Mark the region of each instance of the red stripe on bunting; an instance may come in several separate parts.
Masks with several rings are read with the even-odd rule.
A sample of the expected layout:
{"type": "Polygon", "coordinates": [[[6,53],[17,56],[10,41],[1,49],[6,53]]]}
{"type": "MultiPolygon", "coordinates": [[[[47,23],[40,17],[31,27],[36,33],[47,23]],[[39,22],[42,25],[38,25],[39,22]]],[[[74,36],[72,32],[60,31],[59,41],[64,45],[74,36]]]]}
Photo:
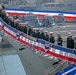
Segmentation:
{"type": "Polygon", "coordinates": [[[49,54],[62,59],[67,60],[72,62],[76,62],[76,59],[66,56],[65,56],[58,54],[55,53],[51,51],[48,51],[47,54],[49,54]]]}
{"type": "Polygon", "coordinates": [[[21,16],[25,16],[26,14],[27,13],[23,13],[13,12],[6,12],[10,15],[14,15],[21,16]]]}
{"type": "Polygon", "coordinates": [[[46,16],[48,15],[42,14],[33,14],[36,16],[41,17],[46,16]]]}
{"type": "MultiPolygon", "coordinates": [[[[6,12],[10,15],[15,15],[22,16],[26,16],[27,15],[26,12],[24,13],[19,12],[21,13],[18,12],[12,12],[8,11],[6,12]]],[[[76,18],[75,16],[64,16],[65,19],[68,19],[75,20],[76,18]]],[[[35,16],[44,17],[42,16],[47,16],[47,14],[42,14],[38,13],[40,14],[34,14],[35,16]]],[[[56,17],[55,18],[59,17],[57,16],[59,15],[52,15],[56,17]]]]}
{"type": "MultiPolygon", "coordinates": [[[[4,29],[3,30],[3,31],[14,39],[17,40],[26,45],[29,45],[29,43],[25,41],[23,41],[23,40],[19,38],[17,39],[18,38],[4,29]]],[[[0,27],[2,28],[1,25],[0,27]]]]}
{"type": "Polygon", "coordinates": [[[76,18],[75,16],[64,16],[65,19],[68,19],[75,20],[76,18]]]}

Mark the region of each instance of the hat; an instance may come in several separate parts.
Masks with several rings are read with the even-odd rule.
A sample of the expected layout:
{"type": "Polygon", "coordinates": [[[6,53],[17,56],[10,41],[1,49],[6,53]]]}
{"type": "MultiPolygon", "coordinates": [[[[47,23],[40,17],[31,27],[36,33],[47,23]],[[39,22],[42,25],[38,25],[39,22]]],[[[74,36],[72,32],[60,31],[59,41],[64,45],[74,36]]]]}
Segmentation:
{"type": "Polygon", "coordinates": [[[32,26],[30,27],[34,28],[34,26],[32,26]]]}
{"type": "Polygon", "coordinates": [[[60,33],[56,33],[59,34],[60,36],[60,33]]]}
{"type": "Polygon", "coordinates": [[[38,28],[33,28],[34,30],[38,30],[38,28]]]}
{"type": "Polygon", "coordinates": [[[47,32],[49,31],[44,31],[47,32]]]}
{"type": "Polygon", "coordinates": [[[70,33],[72,32],[68,32],[68,35],[72,34],[70,33]]]}
{"type": "Polygon", "coordinates": [[[50,32],[50,34],[53,34],[53,32],[50,32]]]}
{"type": "Polygon", "coordinates": [[[16,18],[15,22],[19,22],[21,20],[17,19],[16,18]]]}
{"type": "Polygon", "coordinates": [[[0,9],[2,9],[2,6],[0,4],[0,9]]]}
{"type": "Polygon", "coordinates": [[[67,35],[70,36],[72,36],[72,34],[67,35]]]}
{"type": "Polygon", "coordinates": [[[33,28],[33,30],[36,30],[36,28],[33,28]]]}
{"type": "Polygon", "coordinates": [[[39,30],[43,30],[43,28],[42,28],[39,30]]]}

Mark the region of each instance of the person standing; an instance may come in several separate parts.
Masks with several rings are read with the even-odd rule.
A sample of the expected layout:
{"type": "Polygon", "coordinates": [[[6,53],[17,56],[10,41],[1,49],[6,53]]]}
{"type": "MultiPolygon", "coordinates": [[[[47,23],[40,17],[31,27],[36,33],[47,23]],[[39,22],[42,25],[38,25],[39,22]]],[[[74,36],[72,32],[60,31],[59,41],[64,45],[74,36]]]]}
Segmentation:
{"type": "Polygon", "coordinates": [[[59,33],[58,33],[57,37],[58,35],[57,40],[57,45],[63,46],[62,45],[62,43],[63,41],[61,36],[59,33]]]}
{"type": "Polygon", "coordinates": [[[46,40],[45,39],[45,35],[42,28],[41,30],[40,28],[40,39],[46,40]]]}
{"type": "Polygon", "coordinates": [[[27,26],[25,24],[24,29],[24,33],[27,34],[27,26]]]}
{"type": "Polygon", "coordinates": [[[38,27],[37,30],[36,37],[39,38],[40,38],[40,34],[39,29],[38,27]]]}
{"type": "Polygon", "coordinates": [[[67,48],[71,48],[72,50],[74,47],[74,41],[71,34],[69,34],[67,38],[67,48]]]}
{"type": "Polygon", "coordinates": [[[48,31],[45,31],[45,40],[49,42],[49,38],[48,31]]]}
{"type": "Polygon", "coordinates": [[[3,10],[5,10],[5,6],[3,2],[1,5],[3,10]]]}
{"type": "Polygon", "coordinates": [[[53,32],[50,32],[50,43],[55,43],[55,39],[53,35],[53,32]]]}
{"type": "Polygon", "coordinates": [[[28,35],[31,35],[31,26],[29,24],[28,29],[28,35]]]}
{"type": "Polygon", "coordinates": [[[36,36],[36,28],[33,28],[32,37],[38,38],[36,36]]]}

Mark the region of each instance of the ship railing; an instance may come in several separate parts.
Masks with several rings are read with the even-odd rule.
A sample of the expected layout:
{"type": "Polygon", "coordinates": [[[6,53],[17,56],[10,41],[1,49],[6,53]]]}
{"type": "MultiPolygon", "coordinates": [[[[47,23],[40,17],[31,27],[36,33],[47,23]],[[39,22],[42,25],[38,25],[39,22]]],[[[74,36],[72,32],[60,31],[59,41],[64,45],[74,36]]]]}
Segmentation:
{"type": "Polygon", "coordinates": [[[49,43],[41,39],[38,39],[25,34],[24,33],[19,31],[20,30],[17,30],[4,22],[0,17],[0,27],[4,32],[6,34],[11,37],[15,40],[27,46],[33,47],[35,51],[36,50],[40,51],[44,54],[48,54],[48,55],[56,57],[60,59],[65,60],[72,62],[74,62],[75,64],[76,60],[76,50],[75,49],[71,49],[65,48],[61,46],[56,45],[51,43],[49,43]],[[18,37],[17,35],[18,33],[18,37]]]}
{"type": "MultiPolygon", "coordinates": [[[[57,13],[57,15],[56,14],[55,15],[54,14],[52,16],[55,16],[56,15],[56,18],[58,17],[58,14],[63,14],[63,16],[66,21],[66,22],[71,20],[71,21],[76,21],[76,12],[63,12],[63,11],[45,11],[45,10],[41,10],[42,12],[44,12],[45,14],[43,14],[42,13],[39,15],[46,16],[46,15],[50,15],[50,13],[57,13]],[[51,12],[49,13],[49,12],[51,12]],[[68,16],[69,15],[69,16],[68,16]]],[[[36,14],[35,12],[40,12],[40,10],[24,10],[24,9],[17,9],[17,8],[6,8],[6,11],[9,15],[16,15],[16,16],[25,16],[26,14],[31,12],[33,13],[34,12],[34,15],[37,15],[38,16],[39,14],[36,14]]]]}

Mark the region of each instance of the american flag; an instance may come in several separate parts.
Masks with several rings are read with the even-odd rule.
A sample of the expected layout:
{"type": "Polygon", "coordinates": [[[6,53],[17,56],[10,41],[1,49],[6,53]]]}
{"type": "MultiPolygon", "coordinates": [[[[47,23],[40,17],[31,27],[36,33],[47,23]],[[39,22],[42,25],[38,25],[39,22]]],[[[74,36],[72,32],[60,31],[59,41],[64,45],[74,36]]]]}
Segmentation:
{"type": "Polygon", "coordinates": [[[48,43],[50,42],[46,42],[44,43],[45,51],[46,52],[47,52],[55,45],[48,43]]]}

